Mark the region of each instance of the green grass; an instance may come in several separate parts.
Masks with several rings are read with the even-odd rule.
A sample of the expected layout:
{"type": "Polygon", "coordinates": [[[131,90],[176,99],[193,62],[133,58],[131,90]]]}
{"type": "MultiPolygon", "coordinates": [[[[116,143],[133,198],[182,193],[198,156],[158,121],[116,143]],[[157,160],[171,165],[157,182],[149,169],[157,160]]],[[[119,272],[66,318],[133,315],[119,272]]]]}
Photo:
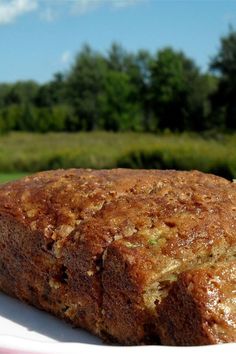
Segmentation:
{"type": "Polygon", "coordinates": [[[9,171],[35,171],[47,168],[55,168],[63,166],[68,167],[74,164],[78,167],[91,167],[95,168],[112,167],[116,165],[117,159],[129,149],[134,150],[138,147],[144,147],[148,144],[154,144],[157,140],[154,135],[129,133],[118,133],[120,134],[101,132],[96,132],[92,133],[55,133],[41,134],[19,133],[11,133],[0,138],[0,170],[9,171]]]}
{"type": "Polygon", "coordinates": [[[11,181],[16,180],[26,175],[26,173],[0,173],[0,183],[3,183],[11,181]]]}
{"type": "Polygon", "coordinates": [[[0,137],[0,182],[15,179],[23,175],[42,170],[61,168],[79,167],[86,168],[111,168],[120,167],[143,168],[156,168],[197,169],[207,172],[212,172],[228,178],[236,177],[236,135],[224,135],[213,138],[209,136],[204,137],[194,134],[167,134],[159,135],[139,133],[110,133],[106,132],[80,133],[57,133],[37,134],[14,132],[0,137]]]}

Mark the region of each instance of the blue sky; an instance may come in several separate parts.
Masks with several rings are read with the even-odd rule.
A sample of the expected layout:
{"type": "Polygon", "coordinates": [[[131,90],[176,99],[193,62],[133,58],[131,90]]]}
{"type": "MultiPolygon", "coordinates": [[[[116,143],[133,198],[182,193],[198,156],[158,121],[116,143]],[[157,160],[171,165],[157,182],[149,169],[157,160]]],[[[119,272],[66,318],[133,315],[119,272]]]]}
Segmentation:
{"type": "Polygon", "coordinates": [[[105,0],[0,0],[0,82],[12,82],[18,80],[33,79],[40,82],[50,80],[55,72],[68,70],[75,55],[85,42],[89,43],[92,47],[105,53],[113,41],[121,42],[127,50],[135,51],[141,48],[149,49],[152,53],[161,48],[169,45],[179,50],[183,50],[188,56],[194,58],[203,71],[207,69],[210,58],[216,53],[219,46],[219,38],[228,32],[229,24],[235,25],[236,21],[236,1],[194,0],[105,0]]]}

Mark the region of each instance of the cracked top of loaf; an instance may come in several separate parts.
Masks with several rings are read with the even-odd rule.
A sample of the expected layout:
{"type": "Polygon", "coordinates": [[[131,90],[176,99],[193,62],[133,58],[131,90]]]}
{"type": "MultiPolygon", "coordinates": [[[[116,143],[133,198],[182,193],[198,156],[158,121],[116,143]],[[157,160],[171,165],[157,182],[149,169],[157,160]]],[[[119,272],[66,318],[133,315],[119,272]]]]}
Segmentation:
{"type": "Polygon", "coordinates": [[[236,186],[224,179],[213,175],[204,174],[197,171],[187,172],[151,170],[136,170],[120,169],[108,170],[70,169],[41,172],[14,182],[8,183],[0,187],[0,196],[1,200],[0,211],[8,213],[14,216],[30,226],[32,230],[37,229],[43,231],[46,237],[61,238],[67,234],[82,221],[88,219],[109,204],[121,200],[127,201],[127,198],[136,198],[142,205],[134,209],[146,209],[155,208],[157,205],[146,205],[146,203],[155,203],[154,198],[158,197],[165,201],[163,208],[163,214],[178,214],[192,205],[197,213],[204,208],[209,210],[216,203],[222,202],[222,198],[227,202],[236,197],[236,186]]]}
{"type": "MultiPolygon", "coordinates": [[[[147,170],[134,170],[122,169],[94,171],[90,170],[73,169],[43,172],[0,186],[0,214],[8,214],[34,231],[40,232],[47,238],[63,244],[69,237],[81,242],[87,242],[96,253],[95,244],[107,242],[110,246],[110,251],[115,250],[121,254],[138,286],[145,288],[144,297],[147,306],[153,309],[158,298],[157,287],[159,287],[161,297],[166,288],[166,283],[175,280],[176,275],[193,265],[221,260],[227,255],[234,257],[236,246],[236,185],[220,177],[195,171],[188,172],[147,170]]],[[[92,268],[91,275],[97,271],[92,268]]]]}

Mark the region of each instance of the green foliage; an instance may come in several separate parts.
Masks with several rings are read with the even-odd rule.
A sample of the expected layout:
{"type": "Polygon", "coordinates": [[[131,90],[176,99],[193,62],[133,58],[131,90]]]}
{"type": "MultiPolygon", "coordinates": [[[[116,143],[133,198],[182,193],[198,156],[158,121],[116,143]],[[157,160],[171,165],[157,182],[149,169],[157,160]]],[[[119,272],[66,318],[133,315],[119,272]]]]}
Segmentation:
{"type": "Polygon", "coordinates": [[[48,83],[41,85],[38,90],[37,93],[34,98],[34,104],[38,107],[51,107],[51,106],[64,104],[66,101],[66,85],[64,75],[60,73],[56,73],[52,81],[48,83]]]}
{"type": "Polygon", "coordinates": [[[151,78],[152,82],[151,91],[153,109],[157,118],[157,127],[160,129],[168,128],[173,131],[194,130],[201,130],[205,129],[204,121],[207,111],[205,107],[207,100],[208,90],[204,89],[206,80],[200,73],[194,62],[188,58],[181,52],[176,52],[169,47],[158,52],[156,57],[152,65],[152,73],[151,78]]]}
{"type": "MultiPolygon", "coordinates": [[[[151,111],[151,74],[152,56],[148,51],[144,50],[139,50],[136,54],[126,53],[123,49],[123,52],[120,48],[120,52],[123,53],[123,64],[122,71],[129,77],[129,81],[132,85],[132,93],[129,97],[129,103],[138,108],[140,123],[140,128],[145,131],[153,131],[153,120],[152,122],[153,115],[151,111]]],[[[135,117],[130,116],[135,120],[135,117]]]]}
{"type": "Polygon", "coordinates": [[[214,132],[235,131],[236,124],[236,32],[231,28],[229,33],[221,39],[220,49],[211,62],[211,73],[202,73],[194,61],[183,53],[170,48],[161,49],[154,55],[143,49],[136,52],[129,52],[117,43],[113,43],[106,54],[102,54],[85,45],[78,53],[72,65],[66,73],[56,73],[51,81],[40,85],[33,81],[17,82],[13,84],[0,84],[0,134],[18,130],[33,132],[66,131],[70,132],[104,130],[117,132],[122,131],[131,131],[160,132],[169,131],[176,132],[191,131],[200,132],[209,131],[214,132]]]}
{"type": "Polygon", "coordinates": [[[8,132],[12,130],[16,130],[34,132],[42,132],[42,133],[50,131],[63,131],[67,130],[67,126],[70,125],[73,119],[73,113],[71,107],[67,105],[56,105],[49,107],[41,107],[39,108],[32,105],[27,104],[25,105],[12,105],[2,109],[0,109],[0,133],[4,133],[8,132]]]}
{"type": "Polygon", "coordinates": [[[212,59],[211,64],[211,68],[213,72],[217,72],[220,76],[218,89],[212,97],[213,113],[221,122],[224,118],[224,125],[226,129],[235,130],[236,128],[236,61],[236,32],[231,27],[228,35],[221,38],[220,48],[216,56],[212,59]]]}
{"type": "Polygon", "coordinates": [[[131,98],[135,89],[130,80],[129,76],[125,73],[119,73],[110,69],[106,76],[104,87],[104,94],[101,95],[99,101],[100,110],[100,114],[103,120],[101,123],[101,128],[110,131],[123,131],[136,130],[136,131],[141,129],[141,122],[139,122],[139,108],[137,103],[135,104],[131,102],[131,98]]]}
{"type": "Polygon", "coordinates": [[[197,131],[211,130],[214,129],[219,131],[223,129],[224,125],[224,118],[216,120],[216,117],[212,115],[212,107],[210,102],[209,97],[214,94],[217,89],[218,85],[218,79],[210,74],[203,75],[197,75],[191,85],[191,94],[189,94],[187,98],[188,116],[188,126],[186,127],[188,130],[197,131]]]}
{"type": "Polygon", "coordinates": [[[39,86],[38,84],[33,81],[27,81],[23,82],[19,81],[14,84],[1,84],[0,87],[0,107],[5,107],[11,105],[19,105],[33,102],[38,90],[39,86]]]}
{"type": "Polygon", "coordinates": [[[216,56],[212,59],[211,64],[211,69],[217,71],[225,78],[232,79],[232,75],[235,80],[236,76],[236,60],[235,62],[236,54],[236,30],[235,32],[233,28],[230,28],[229,33],[221,38],[220,48],[216,56]]]}
{"type": "Polygon", "coordinates": [[[75,62],[70,71],[67,78],[67,93],[68,99],[74,110],[75,114],[78,118],[76,126],[76,130],[93,130],[99,126],[99,114],[98,109],[99,103],[99,99],[103,89],[105,76],[104,73],[106,69],[106,64],[104,58],[99,54],[93,51],[90,47],[86,45],[83,48],[76,58],[75,62]]]}
{"type": "Polygon", "coordinates": [[[129,55],[123,47],[119,44],[114,42],[111,46],[108,52],[108,59],[107,57],[108,68],[114,71],[119,72],[126,72],[127,70],[127,63],[129,66],[129,55]]]}
{"type": "Polygon", "coordinates": [[[10,84],[1,83],[0,86],[0,108],[3,108],[6,104],[6,98],[11,86],[10,84]]]}

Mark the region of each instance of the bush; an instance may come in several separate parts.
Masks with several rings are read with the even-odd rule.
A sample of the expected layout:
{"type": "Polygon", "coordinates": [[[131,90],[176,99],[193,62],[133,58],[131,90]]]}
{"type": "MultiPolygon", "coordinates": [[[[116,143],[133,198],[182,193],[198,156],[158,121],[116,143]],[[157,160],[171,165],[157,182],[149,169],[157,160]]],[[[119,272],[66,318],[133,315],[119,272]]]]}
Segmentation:
{"type": "Polygon", "coordinates": [[[11,105],[5,108],[0,109],[0,133],[5,133],[13,130],[33,132],[38,132],[45,133],[51,131],[60,132],[58,131],[73,130],[71,127],[71,121],[72,123],[74,118],[73,115],[72,110],[69,106],[65,105],[55,105],[51,107],[41,107],[39,108],[28,104],[22,105],[18,105],[14,104],[16,105],[11,105]]]}

